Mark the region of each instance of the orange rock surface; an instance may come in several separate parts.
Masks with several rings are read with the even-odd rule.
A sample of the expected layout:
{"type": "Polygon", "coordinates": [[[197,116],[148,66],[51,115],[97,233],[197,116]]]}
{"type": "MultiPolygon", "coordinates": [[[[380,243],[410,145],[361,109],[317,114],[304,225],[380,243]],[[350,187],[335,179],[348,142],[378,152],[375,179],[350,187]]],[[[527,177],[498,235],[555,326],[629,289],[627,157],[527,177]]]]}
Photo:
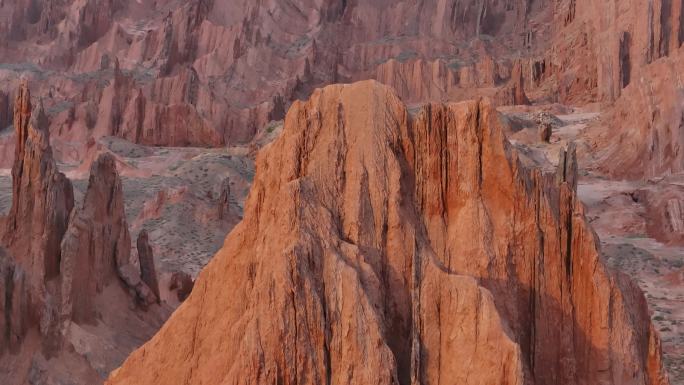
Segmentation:
{"type": "Polygon", "coordinates": [[[410,384],[425,383],[529,384],[669,384],[661,366],[659,340],[650,323],[644,296],[627,278],[606,268],[573,186],[573,166],[564,169],[559,180],[527,164],[503,136],[503,124],[487,100],[450,104],[429,104],[412,117],[392,90],[373,81],[317,89],[308,102],[295,102],[286,117],[282,135],[259,154],[256,178],[245,208],[244,219],[227,238],[224,247],[201,273],[190,296],[152,340],[131,355],[121,368],[112,373],[108,385],[175,383],[210,384],[268,383],[297,384],[410,384]]]}

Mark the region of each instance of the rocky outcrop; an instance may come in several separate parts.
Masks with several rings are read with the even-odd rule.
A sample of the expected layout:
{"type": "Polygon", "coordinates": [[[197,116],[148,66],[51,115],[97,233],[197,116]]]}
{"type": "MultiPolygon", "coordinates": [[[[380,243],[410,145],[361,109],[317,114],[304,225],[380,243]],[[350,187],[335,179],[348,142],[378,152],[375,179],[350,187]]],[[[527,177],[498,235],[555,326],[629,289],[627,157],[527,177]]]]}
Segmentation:
{"type": "MultiPolygon", "coordinates": [[[[75,210],[70,220],[68,230],[61,244],[62,259],[60,268],[62,276],[61,301],[62,319],[66,321],[70,320],[80,324],[96,322],[95,298],[110,284],[122,281],[131,288],[143,304],[155,303],[157,298],[145,282],[141,280],[140,270],[134,267],[130,257],[131,241],[125,216],[122,186],[116,168],[116,161],[112,155],[106,153],[100,155],[91,165],[89,182],[82,206],[75,210]]],[[[150,267],[145,259],[145,269],[150,267]]]]}
{"type": "Polygon", "coordinates": [[[82,205],[73,210],[73,192],[70,181],[57,169],[50,144],[47,118],[41,102],[33,110],[27,82],[23,80],[18,91],[14,111],[15,147],[12,206],[7,216],[2,219],[2,246],[0,250],[0,372],[0,383],[64,383],[76,380],[91,384],[99,384],[115,362],[119,362],[125,352],[113,352],[110,345],[122,343],[130,350],[143,338],[140,334],[149,334],[158,328],[163,310],[146,306],[157,302],[157,297],[140,278],[140,270],[129,258],[131,246],[125,219],[121,185],[112,155],[103,155],[92,163],[90,180],[82,205]],[[131,303],[129,292],[151,315],[139,311],[131,303]]]}
{"type": "Polygon", "coordinates": [[[684,245],[684,188],[678,183],[668,183],[667,179],[652,181],[631,194],[632,201],[644,206],[644,216],[646,234],[662,243],[680,245],[684,245]]]}
{"type": "Polygon", "coordinates": [[[194,286],[194,282],[191,276],[185,272],[179,271],[181,272],[174,272],[171,277],[170,281],[169,290],[171,291],[175,291],[177,296],[178,301],[183,302],[190,294],[194,286]]]}
{"type": "Polygon", "coordinates": [[[560,148],[556,177],[556,182],[559,184],[566,183],[570,189],[576,193],[579,179],[578,172],[578,167],[576,149],[576,144],[572,142],[565,148],[560,148]]]}
{"type": "Polygon", "coordinates": [[[0,92],[0,130],[4,129],[13,123],[13,106],[11,102],[11,96],[1,91],[0,92]]]}
{"type": "Polygon", "coordinates": [[[30,97],[27,82],[23,82],[18,92],[14,110],[14,126],[16,139],[15,160],[12,169],[13,186],[12,205],[7,219],[3,238],[4,242],[17,256],[21,255],[23,265],[38,269],[36,278],[45,279],[53,276],[58,272],[59,252],[59,243],[66,229],[69,214],[73,206],[73,192],[70,182],[57,169],[49,142],[48,121],[41,103],[32,114],[30,97]]]}
{"type": "Polygon", "coordinates": [[[0,248],[0,316],[0,332],[2,333],[0,337],[0,354],[4,354],[6,351],[17,352],[26,334],[29,324],[28,320],[29,314],[29,289],[25,271],[18,265],[14,261],[3,248],[0,248]]]}
{"type": "MultiPolygon", "coordinates": [[[[13,187],[11,208],[3,223],[2,243],[9,253],[2,256],[0,284],[4,293],[1,310],[6,320],[3,324],[4,343],[0,347],[8,346],[16,350],[28,329],[37,329],[44,336],[54,337],[58,332],[58,311],[54,280],[58,278],[61,255],[59,245],[67,227],[68,218],[73,207],[73,191],[70,181],[59,171],[53,158],[49,140],[48,121],[41,102],[32,112],[31,99],[27,81],[23,80],[17,94],[14,107],[15,158],[12,170],[13,187]]],[[[54,340],[47,338],[42,343],[46,355],[54,354],[54,340]]]]}
{"type": "Polygon", "coordinates": [[[223,219],[230,214],[230,197],[231,199],[230,190],[230,178],[226,177],[222,182],[220,188],[219,196],[217,204],[217,215],[218,219],[223,219]]]}
{"type": "Polygon", "coordinates": [[[668,384],[660,360],[659,340],[650,323],[644,296],[624,277],[614,274],[603,263],[597,243],[567,177],[560,182],[525,163],[503,136],[503,124],[488,101],[426,105],[414,119],[390,89],[372,81],[317,89],[308,102],[295,102],[286,117],[282,136],[258,155],[257,173],[245,209],[244,220],[230,233],[222,249],[199,276],[192,294],[162,330],[109,377],[108,384],[147,384],[177,381],[212,384],[227,378],[256,383],[408,384],[448,381],[507,384],[668,384]]]}
{"type": "MultiPolygon", "coordinates": [[[[225,1],[192,1],[170,6],[167,0],[84,0],[72,5],[56,0],[41,2],[22,0],[5,7],[14,15],[9,30],[0,32],[10,37],[3,51],[20,63],[31,63],[74,72],[73,81],[55,80],[67,89],[61,97],[69,102],[100,111],[100,127],[107,127],[95,135],[118,135],[143,144],[216,146],[247,143],[271,120],[281,120],[283,111],[293,100],[307,97],[316,85],[373,78],[392,86],[409,102],[459,100],[475,96],[474,88],[501,104],[526,104],[529,99],[545,101],[577,102],[614,101],[630,83],[640,79],[645,69],[652,63],[677,51],[683,40],[681,2],[668,0],[637,2],[570,0],[544,2],[467,0],[451,4],[435,0],[424,1],[419,7],[403,0],[388,6],[380,0],[357,3],[299,0],[286,4],[229,4],[225,1]],[[116,60],[137,81],[127,91],[103,84],[116,60]],[[102,98],[79,98],[73,89],[89,88],[93,82],[104,89],[102,98]],[[40,42],[41,50],[32,50],[27,42],[40,42]],[[170,11],[161,15],[150,10],[167,7],[170,11]],[[110,103],[113,92],[123,103],[110,103]]],[[[75,126],[83,131],[91,114],[74,114],[75,126]]]]}
{"type": "Polygon", "coordinates": [[[96,316],[94,305],[94,300],[104,287],[118,279],[118,270],[129,263],[131,241],[124,214],[123,195],[119,178],[115,166],[115,160],[109,155],[102,155],[92,163],[89,182],[82,206],[75,210],[70,220],[69,227],[61,246],[62,257],[60,269],[62,274],[62,312],[65,319],[81,323],[94,323],[96,316]]]}
{"type": "Polygon", "coordinates": [[[552,135],[552,128],[550,124],[543,123],[538,125],[537,130],[539,141],[542,143],[549,143],[552,135]]]}
{"type": "Polygon", "coordinates": [[[442,59],[428,61],[423,59],[405,60],[391,59],[377,67],[374,74],[370,77],[394,88],[402,99],[409,103],[432,101],[455,101],[468,99],[481,95],[491,96],[499,105],[529,104],[524,88],[524,81],[521,64],[519,60],[511,64],[507,61],[497,62],[488,54],[472,63],[465,64],[455,60],[450,63],[442,59]]]}
{"type": "Polygon", "coordinates": [[[374,78],[396,87],[402,96],[409,96],[417,102],[470,98],[476,88],[485,88],[489,97],[509,79],[511,67],[507,59],[520,52],[540,51],[531,44],[546,37],[551,4],[528,4],[522,1],[500,2],[469,0],[452,4],[431,0],[416,6],[407,0],[388,5],[379,0],[359,3],[301,0],[285,3],[232,4],[228,2],[197,0],[175,3],[165,0],[83,0],[73,4],[59,0],[23,0],[5,5],[3,15],[14,11],[12,34],[0,25],[0,36],[12,35],[0,49],[23,72],[25,63],[57,70],[47,75],[59,91],[54,104],[73,103],[68,129],[96,136],[117,135],[136,142],[153,145],[212,146],[249,143],[270,120],[281,120],[291,101],[304,98],[318,85],[374,78]],[[124,72],[136,80],[127,90],[109,75],[117,60],[124,72]],[[195,90],[193,100],[179,100],[183,89],[195,90]],[[90,119],[99,117],[98,129],[93,133],[90,119]],[[100,88],[101,97],[89,97],[93,88],[100,88]],[[66,71],[72,75],[65,79],[60,76],[66,71]]]}
{"type": "Polygon", "coordinates": [[[149,237],[147,231],[144,229],[140,231],[137,240],[137,248],[142,282],[149,287],[156,297],[158,302],[160,298],[160,294],[159,287],[152,248],[149,243],[149,237]]]}

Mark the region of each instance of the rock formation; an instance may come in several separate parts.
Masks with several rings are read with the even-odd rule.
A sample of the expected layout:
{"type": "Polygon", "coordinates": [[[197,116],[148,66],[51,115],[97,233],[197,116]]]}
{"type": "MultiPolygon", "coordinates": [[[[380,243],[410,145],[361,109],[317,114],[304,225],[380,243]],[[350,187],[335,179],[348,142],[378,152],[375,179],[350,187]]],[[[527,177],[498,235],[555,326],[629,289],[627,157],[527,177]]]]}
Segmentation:
{"type": "Polygon", "coordinates": [[[141,274],[141,281],[146,284],[154,294],[158,300],[161,299],[154,260],[153,251],[149,243],[149,237],[147,231],[144,229],[139,232],[137,243],[137,248],[141,274]]]}
{"type": "Polygon", "coordinates": [[[0,92],[0,130],[4,129],[13,123],[13,106],[11,102],[11,96],[1,91],[0,92]]]}
{"type": "Polygon", "coordinates": [[[225,178],[221,183],[220,191],[217,206],[217,214],[219,219],[222,219],[227,216],[230,212],[230,178],[225,178]]]}
{"type": "Polygon", "coordinates": [[[17,94],[14,111],[14,125],[16,141],[14,164],[12,168],[13,185],[12,206],[6,221],[3,241],[24,268],[30,269],[33,282],[38,286],[58,274],[60,257],[59,244],[66,230],[69,215],[73,205],[73,190],[70,182],[57,169],[49,142],[48,121],[41,102],[31,113],[30,90],[24,80],[17,94]]]}
{"type": "Polygon", "coordinates": [[[171,278],[169,288],[170,291],[176,291],[178,301],[183,302],[190,294],[194,286],[194,282],[191,276],[185,272],[179,271],[181,272],[174,272],[171,278]]]}
{"type": "Polygon", "coordinates": [[[643,294],[626,278],[609,270],[603,263],[596,239],[585,218],[571,182],[573,167],[564,168],[562,181],[526,164],[504,137],[502,123],[488,101],[426,105],[414,119],[390,89],[372,81],[328,87],[315,91],[308,102],[295,102],[287,115],[282,136],[258,155],[258,170],[245,209],[244,219],[227,238],[223,248],[201,273],[189,298],[153,339],[136,352],[108,379],[108,385],[176,382],[213,384],[222,382],[304,384],[404,384],[452,382],[490,384],[669,384],[661,365],[659,340],[650,322],[643,294]]]}
{"type": "Polygon", "coordinates": [[[557,167],[556,182],[559,184],[566,183],[573,191],[577,192],[578,180],[578,167],[576,149],[576,144],[572,142],[565,148],[561,148],[557,167]]]}
{"type": "MultiPolygon", "coordinates": [[[[180,146],[216,146],[248,143],[269,121],[282,119],[291,101],[308,96],[315,86],[373,78],[397,87],[400,95],[418,102],[471,98],[480,92],[493,97],[499,87],[507,88],[504,96],[496,101],[521,103],[519,88],[513,93],[508,85],[515,64],[509,59],[522,52],[538,57],[551,45],[552,36],[546,24],[551,20],[553,4],[528,4],[522,1],[498,2],[471,0],[450,4],[435,0],[424,1],[420,7],[404,0],[389,6],[382,1],[353,2],[297,0],[291,3],[236,4],[225,0],[194,0],[178,4],[165,0],[83,0],[76,4],[53,0],[38,5],[34,0],[24,0],[4,6],[2,15],[17,13],[8,29],[0,25],[0,37],[10,36],[0,50],[17,63],[17,73],[26,70],[25,63],[57,71],[48,75],[55,87],[40,93],[51,98],[49,107],[69,105],[54,122],[53,132],[98,136],[116,135],[142,144],[180,146]],[[61,77],[66,70],[74,76],[61,77]],[[94,118],[98,129],[91,131],[94,118]]],[[[12,70],[0,75],[0,79],[17,74],[12,70]]],[[[519,78],[509,83],[519,84],[519,78]]]]}
{"type": "Polygon", "coordinates": [[[0,74],[0,78],[17,79],[17,73],[35,69],[24,65],[61,70],[46,74],[57,87],[47,87],[40,94],[49,97],[51,107],[71,104],[54,123],[53,132],[120,136],[136,142],[153,145],[214,146],[249,143],[269,121],[282,119],[284,111],[293,100],[304,98],[317,86],[373,78],[394,87],[409,102],[461,100],[480,95],[490,96],[499,104],[524,104],[531,100],[571,102],[615,101],[629,84],[641,78],[651,64],[676,53],[684,40],[681,2],[666,0],[620,2],[613,0],[597,3],[587,0],[568,0],[549,2],[465,0],[450,4],[435,0],[426,0],[419,6],[404,0],[388,5],[379,0],[356,2],[297,0],[290,3],[237,4],[224,0],[195,0],[176,5],[167,0],[84,0],[71,6],[65,2],[52,0],[39,4],[32,0],[4,4],[2,16],[11,21],[0,26],[0,36],[7,38],[0,49],[19,68],[0,74]],[[54,75],[64,70],[75,73],[71,78],[54,75]],[[98,130],[92,131],[92,120],[97,120],[98,130]],[[120,62],[120,72],[111,69],[120,62]]]}
{"type": "Polygon", "coordinates": [[[643,205],[645,209],[643,217],[645,221],[645,230],[648,235],[662,243],[669,244],[684,245],[684,187],[677,183],[668,183],[666,179],[649,183],[631,194],[632,201],[643,205]]]}
{"type": "Polygon", "coordinates": [[[543,143],[549,143],[552,135],[552,127],[550,124],[546,123],[542,123],[538,125],[538,133],[539,141],[543,143]]]}
{"type": "MultiPolygon", "coordinates": [[[[122,306],[133,314],[135,310],[120,302],[131,301],[127,294],[130,289],[143,306],[156,302],[157,297],[140,279],[140,273],[129,259],[131,244],[125,219],[121,183],[115,169],[114,159],[108,155],[101,156],[92,164],[90,180],[83,204],[75,210],[72,183],[59,171],[52,155],[46,114],[41,102],[32,110],[27,82],[23,81],[18,91],[14,110],[15,146],[12,205],[7,216],[2,219],[2,246],[0,250],[0,382],[21,384],[80,382],[98,384],[108,372],[96,372],[112,362],[99,362],[102,355],[115,355],[120,353],[102,352],[106,348],[92,343],[79,327],[100,322],[103,301],[113,308],[122,306]],[[104,300],[103,291],[108,287],[112,289],[104,300]]],[[[108,316],[105,325],[100,325],[99,345],[113,338],[135,341],[125,326],[114,326],[117,317],[108,316]]],[[[149,321],[139,314],[131,327],[139,334],[149,321]]]]}
{"type": "Polygon", "coordinates": [[[630,83],[612,107],[593,128],[590,132],[599,168],[612,176],[631,179],[647,178],[684,171],[684,136],[682,132],[684,125],[684,95],[677,79],[684,68],[684,57],[681,49],[670,57],[661,59],[653,63],[643,70],[642,76],[630,83]]]}
{"type": "MultiPolygon", "coordinates": [[[[4,295],[1,311],[5,316],[3,334],[5,341],[0,346],[18,347],[27,331],[32,328],[39,329],[43,336],[54,336],[57,332],[58,313],[56,293],[52,281],[58,278],[61,255],[59,245],[67,227],[68,218],[73,207],[73,191],[70,181],[59,171],[53,158],[49,140],[48,122],[41,102],[33,111],[28,83],[24,80],[18,90],[14,106],[15,158],[12,170],[13,185],[12,204],[9,214],[4,220],[2,243],[9,255],[3,256],[1,281],[4,295]]],[[[49,338],[43,341],[46,354],[51,354],[53,341],[49,338]]]]}
{"type": "Polygon", "coordinates": [[[61,244],[62,259],[60,269],[62,276],[62,315],[64,319],[72,320],[78,323],[94,323],[96,319],[94,301],[97,295],[108,285],[123,279],[133,288],[143,301],[149,303],[157,301],[150,297],[150,290],[140,279],[140,274],[132,267],[130,259],[130,249],[131,241],[125,217],[122,186],[116,170],[115,160],[110,154],[102,154],[92,163],[89,182],[82,206],[75,211],[70,220],[68,230],[61,244]]]}

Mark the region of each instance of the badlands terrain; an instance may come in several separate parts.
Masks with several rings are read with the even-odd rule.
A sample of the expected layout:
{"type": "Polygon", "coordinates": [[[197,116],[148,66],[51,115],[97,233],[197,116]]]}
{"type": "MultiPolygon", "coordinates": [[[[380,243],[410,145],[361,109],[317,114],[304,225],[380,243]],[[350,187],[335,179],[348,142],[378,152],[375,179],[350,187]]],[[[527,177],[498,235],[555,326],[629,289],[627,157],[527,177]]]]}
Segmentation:
{"type": "Polygon", "coordinates": [[[0,0],[0,384],[71,384],[538,384],[684,385],[684,51],[684,2],[667,0],[189,0],[0,0]]]}

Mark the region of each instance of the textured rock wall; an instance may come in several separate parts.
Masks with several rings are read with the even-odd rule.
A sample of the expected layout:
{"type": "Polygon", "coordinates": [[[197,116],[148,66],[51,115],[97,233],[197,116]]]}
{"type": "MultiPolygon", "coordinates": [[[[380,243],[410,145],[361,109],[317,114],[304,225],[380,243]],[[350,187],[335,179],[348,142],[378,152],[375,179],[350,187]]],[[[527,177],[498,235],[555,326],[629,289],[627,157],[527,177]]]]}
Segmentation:
{"type": "Polygon", "coordinates": [[[633,284],[604,267],[595,239],[571,184],[523,164],[502,133],[502,124],[488,101],[427,105],[413,120],[393,91],[373,81],[316,90],[308,102],[296,102],[287,114],[283,135],[258,156],[257,175],[246,205],[244,219],[228,237],[224,247],[199,276],[192,294],[152,340],[137,351],[110,378],[108,384],[149,384],[180,379],[195,383],[371,383],[392,384],[459,382],[510,384],[668,384],[661,368],[659,338],[651,326],[644,297],[633,284]]]}
{"type": "MultiPolygon", "coordinates": [[[[141,281],[139,268],[133,267],[129,257],[131,244],[125,217],[121,182],[117,173],[113,156],[103,155],[93,162],[89,184],[82,206],[73,211],[74,201],[71,183],[57,168],[50,144],[47,118],[41,102],[33,110],[27,81],[23,81],[17,93],[14,110],[15,146],[15,159],[12,171],[13,183],[12,207],[6,217],[2,218],[2,246],[0,255],[0,365],[8,368],[12,361],[5,353],[9,350],[13,354],[31,354],[33,347],[23,348],[24,339],[34,330],[31,346],[36,345],[36,335],[44,357],[50,359],[59,356],[70,322],[96,324],[95,299],[107,285],[115,284],[132,291],[143,306],[157,301],[157,296],[141,281]]],[[[24,374],[13,372],[21,368],[10,368],[10,379],[15,380],[24,374]]],[[[82,375],[92,369],[81,363],[79,367],[82,375]]],[[[1,372],[0,379],[6,378],[7,373],[1,372]]]]}

